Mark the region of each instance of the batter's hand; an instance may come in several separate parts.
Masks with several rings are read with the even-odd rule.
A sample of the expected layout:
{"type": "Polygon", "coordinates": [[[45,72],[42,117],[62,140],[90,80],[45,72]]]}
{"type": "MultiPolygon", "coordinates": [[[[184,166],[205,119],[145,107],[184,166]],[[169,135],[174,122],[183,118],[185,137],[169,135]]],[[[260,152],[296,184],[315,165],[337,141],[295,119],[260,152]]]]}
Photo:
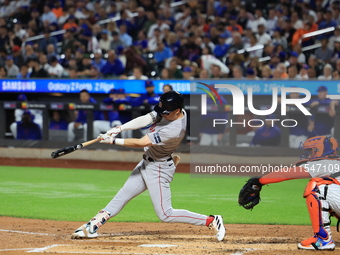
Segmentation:
{"type": "Polygon", "coordinates": [[[111,136],[114,138],[115,137],[122,131],[121,126],[117,126],[111,129],[106,132],[106,135],[111,136]]]}
{"type": "Polygon", "coordinates": [[[105,134],[101,134],[96,138],[99,139],[100,139],[100,143],[102,143],[113,144],[115,139],[115,138],[116,137],[105,134]]]}

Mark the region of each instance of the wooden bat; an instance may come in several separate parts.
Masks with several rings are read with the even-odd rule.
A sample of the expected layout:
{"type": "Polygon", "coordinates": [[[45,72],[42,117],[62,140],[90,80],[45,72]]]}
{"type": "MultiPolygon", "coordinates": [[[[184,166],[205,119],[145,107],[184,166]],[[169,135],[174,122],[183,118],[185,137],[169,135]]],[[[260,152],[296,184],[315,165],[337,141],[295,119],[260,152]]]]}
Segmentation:
{"type": "Polygon", "coordinates": [[[65,155],[73,152],[87,146],[97,142],[101,140],[99,139],[94,139],[83,143],[71,146],[60,149],[51,153],[51,158],[55,159],[65,155]]]}

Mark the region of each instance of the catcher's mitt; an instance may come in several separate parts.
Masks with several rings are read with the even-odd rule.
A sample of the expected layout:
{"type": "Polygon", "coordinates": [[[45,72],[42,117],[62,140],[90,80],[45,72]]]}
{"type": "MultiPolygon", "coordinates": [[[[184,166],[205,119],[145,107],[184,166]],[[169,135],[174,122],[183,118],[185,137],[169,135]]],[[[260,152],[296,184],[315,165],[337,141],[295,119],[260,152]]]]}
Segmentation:
{"type": "Polygon", "coordinates": [[[242,188],[239,194],[238,202],[240,206],[242,206],[246,209],[253,209],[253,207],[257,205],[260,201],[260,192],[262,188],[263,185],[259,182],[259,177],[251,177],[247,182],[242,188]]]}

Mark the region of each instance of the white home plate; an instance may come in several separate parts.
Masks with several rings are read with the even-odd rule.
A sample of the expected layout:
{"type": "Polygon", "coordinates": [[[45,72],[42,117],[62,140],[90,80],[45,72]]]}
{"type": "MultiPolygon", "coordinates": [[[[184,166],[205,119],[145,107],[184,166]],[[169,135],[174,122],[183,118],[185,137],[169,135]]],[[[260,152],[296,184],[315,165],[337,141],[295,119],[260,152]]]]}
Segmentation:
{"type": "Polygon", "coordinates": [[[176,247],[179,245],[164,244],[143,244],[138,246],[139,247],[157,247],[161,248],[170,247],[176,247]]]}

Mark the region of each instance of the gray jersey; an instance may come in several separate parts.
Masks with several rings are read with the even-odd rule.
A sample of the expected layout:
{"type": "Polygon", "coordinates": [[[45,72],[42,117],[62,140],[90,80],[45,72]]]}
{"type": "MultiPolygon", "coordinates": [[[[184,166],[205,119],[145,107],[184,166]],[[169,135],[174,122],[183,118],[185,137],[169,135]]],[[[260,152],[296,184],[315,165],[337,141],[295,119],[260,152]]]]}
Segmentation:
{"type": "MultiPolygon", "coordinates": [[[[324,177],[340,171],[340,159],[321,159],[323,160],[309,161],[306,163],[301,165],[301,167],[305,168],[307,172],[311,175],[312,178],[319,177],[324,177]]],[[[340,177],[337,177],[338,180],[340,180],[340,177]]]]}
{"type": "Polygon", "coordinates": [[[154,110],[150,113],[153,118],[154,123],[151,125],[147,131],[147,134],[151,141],[153,146],[148,147],[144,147],[145,154],[155,160],[165,160],[170,157],[173,152],[178,148],[182,140],[185,135],[187,123],[187,116],[185,110],[182,110],[183,116],[182,118],[172,121],[165,120],[165,118],[157,119],[157,114],[154,110]]]}

